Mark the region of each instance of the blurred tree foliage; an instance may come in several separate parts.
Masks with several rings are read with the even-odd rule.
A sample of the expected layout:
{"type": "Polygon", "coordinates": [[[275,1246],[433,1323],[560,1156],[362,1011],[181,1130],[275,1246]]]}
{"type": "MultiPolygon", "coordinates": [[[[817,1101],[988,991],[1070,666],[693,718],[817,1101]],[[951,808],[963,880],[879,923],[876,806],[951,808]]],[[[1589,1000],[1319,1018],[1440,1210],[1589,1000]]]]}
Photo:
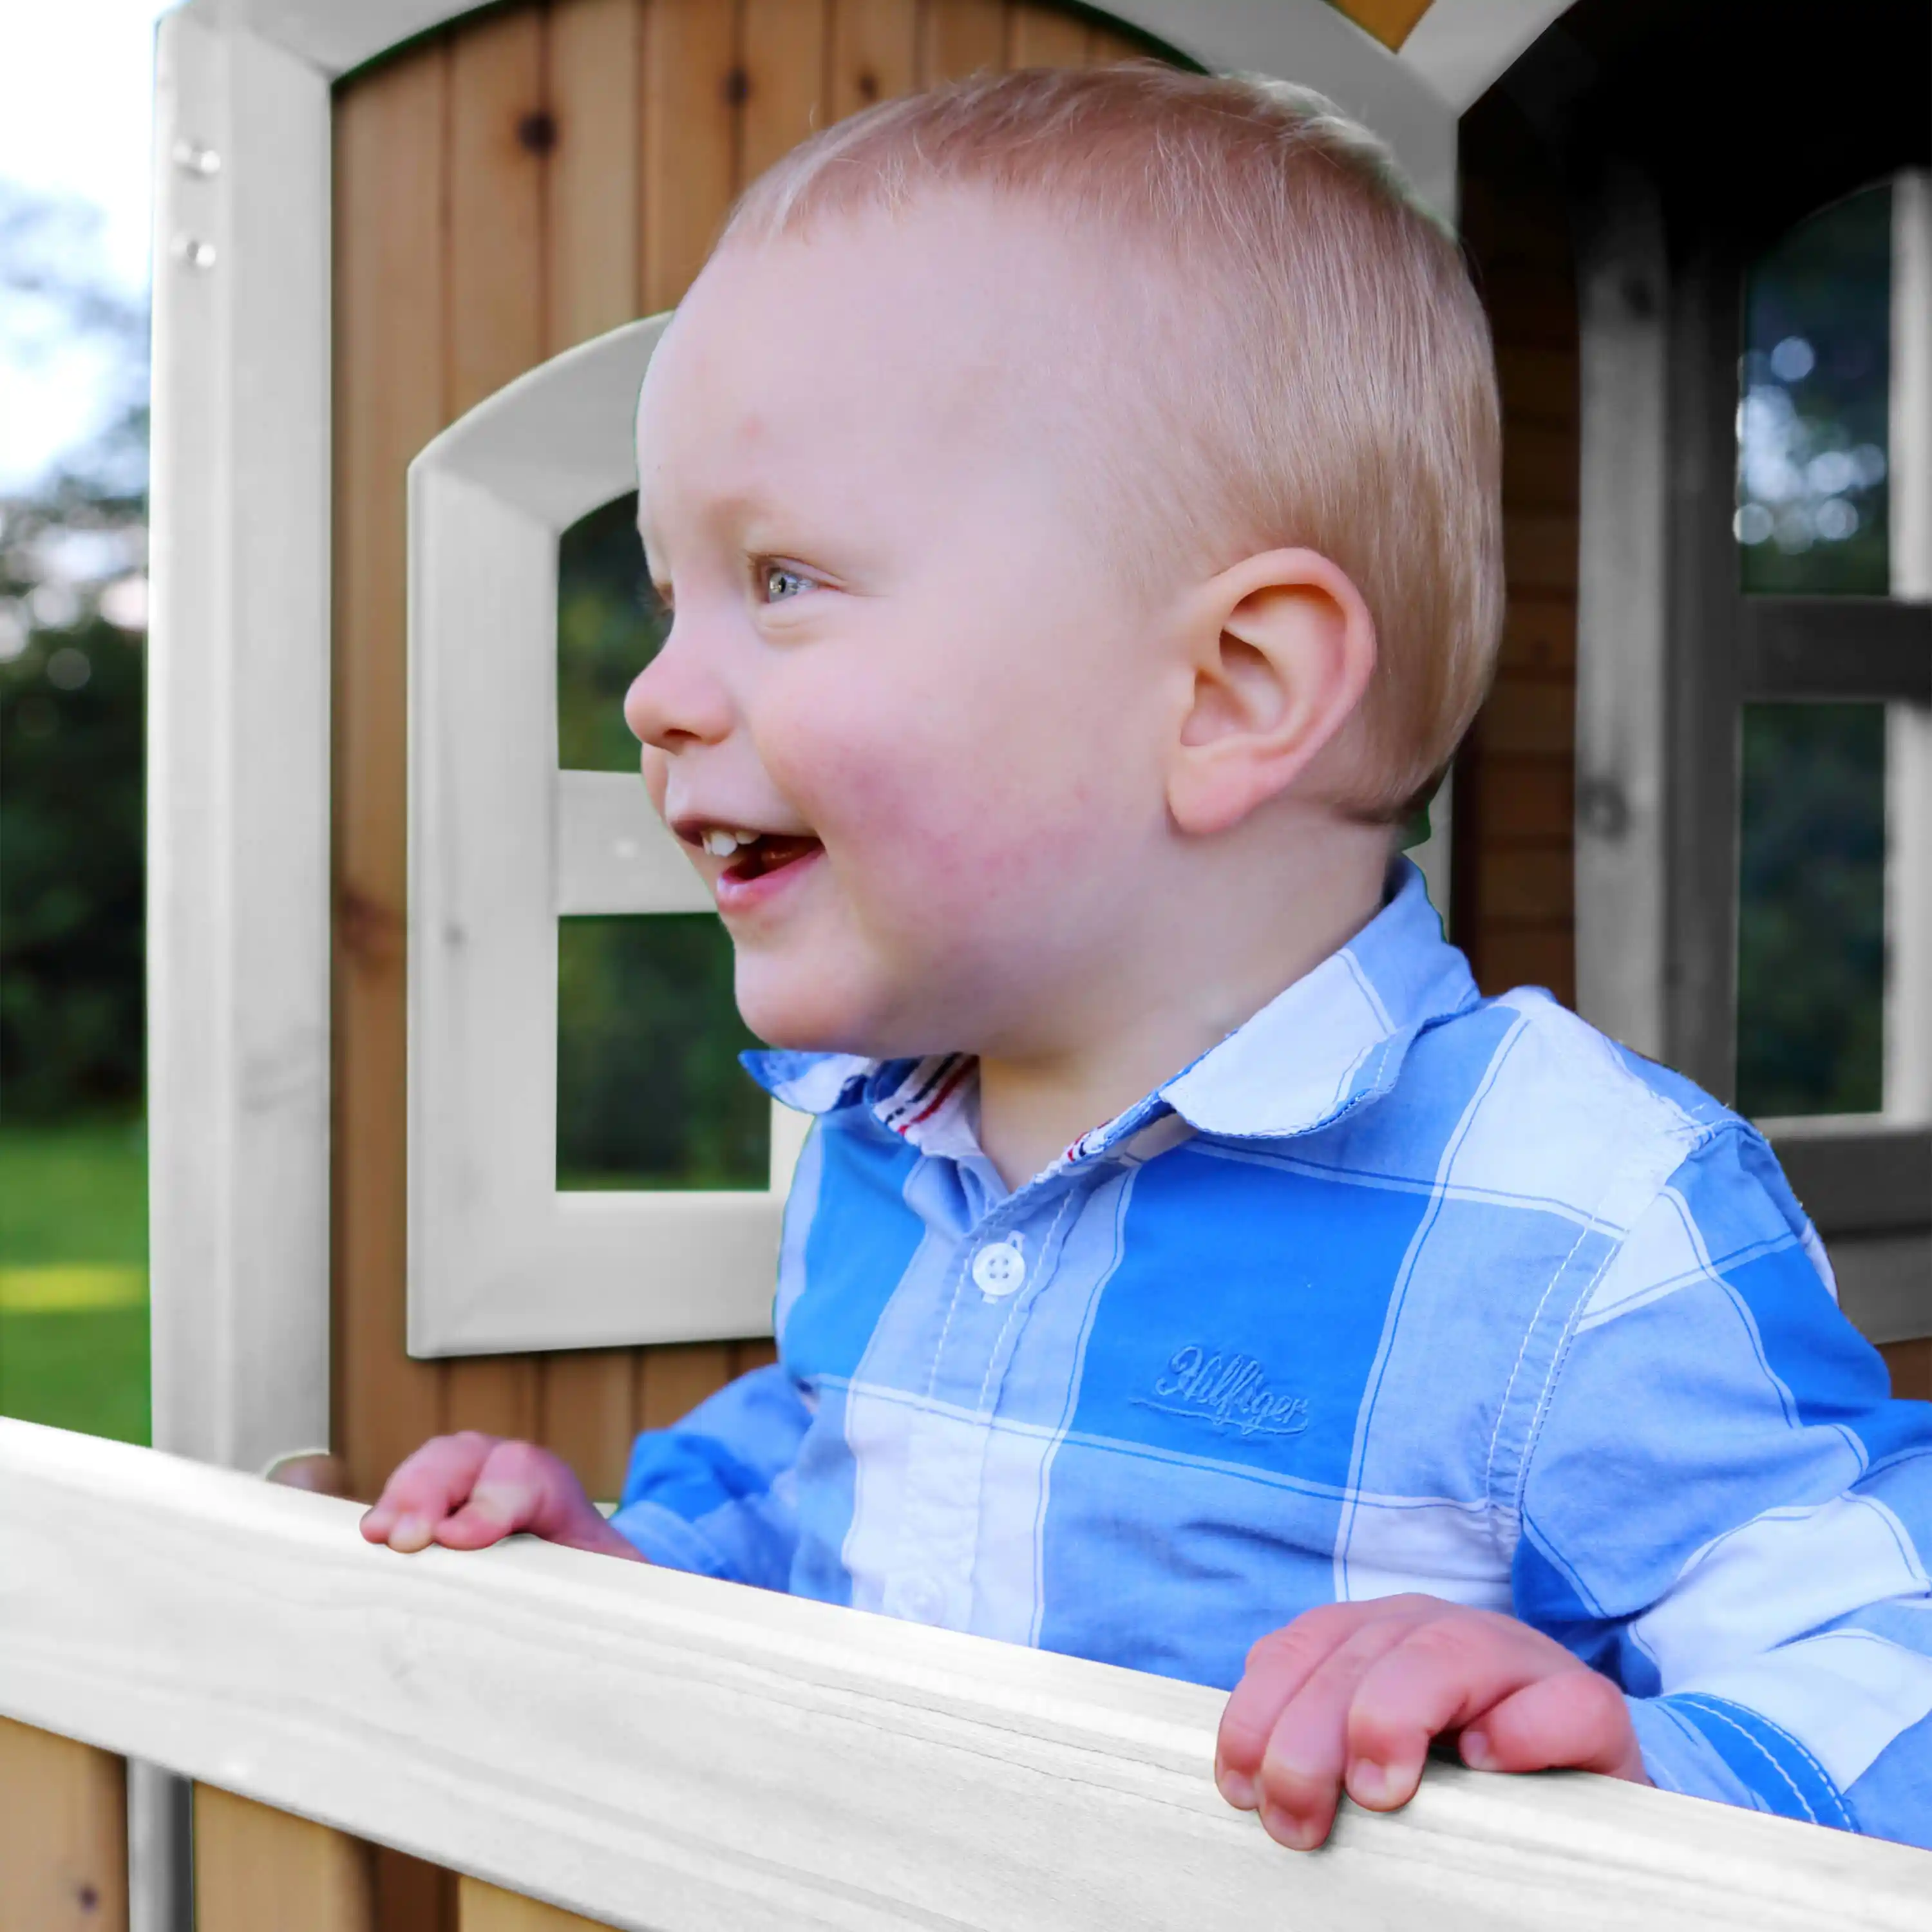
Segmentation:
{"type": "Polygon", "coordinates": [[[1749,1116],[1877,1112],[1882,1102],[1886,718],[1880,704],[1750,704],[1743,717],[1737,1106],[1749,1116]]]}
{"type": "Polygon", "coordinates": [[[111,286],[99,268],[92,210],[0,184],[0,345],[12,360],[29,362],[80,341],[94,346],[111,374],[113,410],[105,428],[26,493],[0,500],[0,1102],[10,1118],[41,1118],[137,1102],[142,1090],[143,1045],[143,800],[142,635],[147,455],[147,310],[111,286]]]}

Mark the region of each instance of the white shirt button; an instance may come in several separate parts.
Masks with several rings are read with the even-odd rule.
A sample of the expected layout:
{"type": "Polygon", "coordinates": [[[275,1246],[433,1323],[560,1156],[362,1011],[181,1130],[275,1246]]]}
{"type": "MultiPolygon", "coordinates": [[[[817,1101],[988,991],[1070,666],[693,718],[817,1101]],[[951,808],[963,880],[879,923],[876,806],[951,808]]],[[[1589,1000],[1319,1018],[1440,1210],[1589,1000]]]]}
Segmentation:
{"type": "Polygon", "coordinates": [[[1025,1264],[1019,1236],[1016,1235],[982,1248],[975,1256],[971,1266],[972,1280],[988,1299],[997,1299],[1011,1294],[1022,1285],[1025,1275],[1025,1264]]]}

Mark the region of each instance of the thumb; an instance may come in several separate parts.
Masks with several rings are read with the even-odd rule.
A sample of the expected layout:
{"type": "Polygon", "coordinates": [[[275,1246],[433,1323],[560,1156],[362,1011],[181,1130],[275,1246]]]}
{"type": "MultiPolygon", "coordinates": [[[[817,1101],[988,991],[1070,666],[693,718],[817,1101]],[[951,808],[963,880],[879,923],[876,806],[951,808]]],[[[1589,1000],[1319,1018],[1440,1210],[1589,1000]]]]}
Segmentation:
{"type": "Polygon", "coordinates": [[[1502,1699],[1462,1728],[1459,1744],[1464,1762],[1478,1769],[1519,1772],[1557,1768],[1580,1768],[1640,1783],[1649,1784],[1624,1695],[1610,1679],[1593,1670],[1578,1669],[1541,1678],[1502,1699]]]}

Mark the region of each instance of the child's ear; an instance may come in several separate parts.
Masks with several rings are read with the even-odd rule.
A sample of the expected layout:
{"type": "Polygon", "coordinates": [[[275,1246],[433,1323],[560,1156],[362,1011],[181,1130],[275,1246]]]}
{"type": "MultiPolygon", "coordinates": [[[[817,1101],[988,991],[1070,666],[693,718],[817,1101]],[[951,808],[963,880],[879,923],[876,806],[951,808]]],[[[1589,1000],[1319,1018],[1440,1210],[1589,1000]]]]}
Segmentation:
{"type": "Polygon", "coordinates": [[[1192,682],[1190,701],[1170,752],[1167,802],[1175,822],[1185,832],[1208,835],[1227,829],[1294,783],[1355,715],[1376,664],[1374,622],[1352,580],[1324,556],[1308,550],[1278,550],[1251,556],[1203,584],[1191,603],[1184,636],[1192,682]]]}

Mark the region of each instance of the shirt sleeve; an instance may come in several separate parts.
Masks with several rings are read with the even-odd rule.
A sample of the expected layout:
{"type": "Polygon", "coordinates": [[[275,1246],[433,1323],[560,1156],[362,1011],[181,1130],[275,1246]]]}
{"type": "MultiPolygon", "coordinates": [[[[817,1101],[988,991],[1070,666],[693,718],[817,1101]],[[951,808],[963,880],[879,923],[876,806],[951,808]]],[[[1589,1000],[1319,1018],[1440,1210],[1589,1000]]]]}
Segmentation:
{"type": "Polygon", "coordinates": [[[1924,1846],[1932,1840],[1932,1405],[1890,1400],[1886,1365],[1839,1312],[1824,1251],[1762,1139],[1742,1124],[1723,1130],[1684,1162],[1618,1248],[1584,1302],[1545,1392],[1523,1479],[1513,1585],[1516,1612],[1624,1688],[1648,1774],[1660,1787],[1924,1846]]]}
{"type": "Polygon", "coordinates": [[[634,1444],[622,1498],[610,1523],[650,1561],[680,1570],[781,1591],[787,1588],[798,1536],[794,1466],[811,1416],[805,1401],[785,1370],[774,1364],[742,1376],[704,1402],[674,1426],[640,1435],[634,1444]]]}

